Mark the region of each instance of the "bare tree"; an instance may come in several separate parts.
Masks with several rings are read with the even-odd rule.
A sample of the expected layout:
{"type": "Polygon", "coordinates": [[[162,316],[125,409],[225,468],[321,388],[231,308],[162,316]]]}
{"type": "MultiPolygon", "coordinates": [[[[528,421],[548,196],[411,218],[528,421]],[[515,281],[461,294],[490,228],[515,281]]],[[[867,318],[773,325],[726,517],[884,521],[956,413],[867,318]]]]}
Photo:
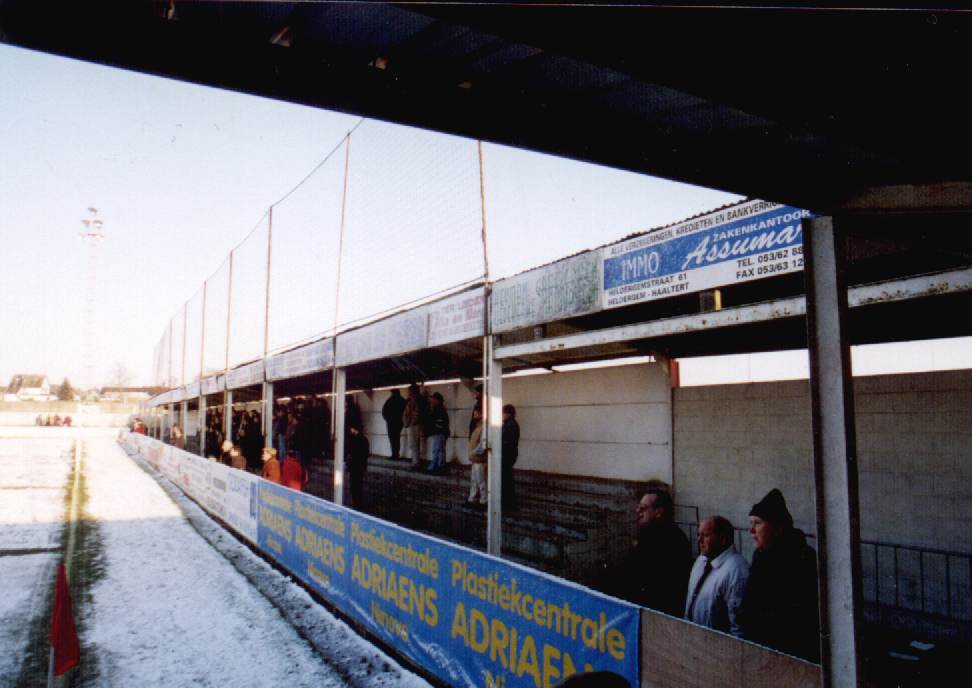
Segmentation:
{"type": "Polygon", "coordinates": [[[128,368],[122,362],[116,362],[109,377],[109,386],[120,387],[129,387],[134,377],[134,376],[128,368]]]}

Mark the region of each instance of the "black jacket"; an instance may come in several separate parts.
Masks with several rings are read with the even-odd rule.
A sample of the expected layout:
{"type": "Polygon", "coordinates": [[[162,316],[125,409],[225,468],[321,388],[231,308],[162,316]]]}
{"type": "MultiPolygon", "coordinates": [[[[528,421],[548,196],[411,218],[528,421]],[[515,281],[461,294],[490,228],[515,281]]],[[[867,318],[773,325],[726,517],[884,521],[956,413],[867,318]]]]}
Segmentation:
{"type": "Polygon", "coordinates": [[[637,546],[625,561],[620,584],[620,596],[640,605],[678,617],[683,616],[689,575],[692,563],[690,544],[685,534],[673,521],[654,526],[640,528],[637,546]]]}
{"type": "Polygon", "coordinates": [[[520,436],[520,428],[515,418],[510,418],[502,423],[502,438],[501,442],[502,456],[502,464],[510,466],[514,465],[518,457],[518,447],[520,436]]]}
{"type": "Polygon", "coordinates": [[[382,416],[388,426],[401,428],[403,425],[403,413],[407,402],[401,395],[391,395],[384,403],[382,407],[382,416]]]}
{"type": "Polygon", "coordinates": [[[450,425],[447,411],[443,406],[439,405],[432,408],[430,414],[427,433],[429,436],[438,435],[444,435],[448,437],[450,433],[450,425]]]}
{"type": "Polygon", "coordinates": [[[791,530],[771,549],[754,553],[747,586],[739,616],[744,638],[789,654],[815,662],[819,662],[819,620],[816,552],[806,542],[806,535],[801,530],[791,530]]]}

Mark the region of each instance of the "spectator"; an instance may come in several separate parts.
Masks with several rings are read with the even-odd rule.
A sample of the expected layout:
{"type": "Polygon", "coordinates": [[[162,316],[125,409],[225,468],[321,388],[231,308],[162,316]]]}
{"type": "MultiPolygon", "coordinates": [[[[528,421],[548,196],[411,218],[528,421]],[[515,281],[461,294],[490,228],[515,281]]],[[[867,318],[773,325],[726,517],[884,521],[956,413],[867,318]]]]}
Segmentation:
{"type": "Polygon", "coordinates": [[[281,483],[281,473],[280,464],[277,458],[277,450],[272,448],[265,448],[262,453],[261,457],[263,464],[261,474],[264,479],[279,484],[281,483]]]}
{"type": "Polygon", "coordinates": [[[181,427],[176,424],[172,428],[170,435],[171,444],[179,449],[185,449],[185,438],[181,427]]]}
{"type": "Polygon", "coordinates": [[[695,623],[742,638],[742,631],[739,625],[738,616],[748,576],[749,567],[746,561],[736,550],[733,544],[734,531],[731,522],[720,516],[714,516],[700,521],[697,538],[700,554],[692,569],[687,590],[688,598],[685,610],[685,618],[695,623]]]}
{"type": "Polygon", "coordinates": [[[359,511],[364,511],[364,478],[367,466],[367,462],[370,452],[370,447],[367,437],[356,427],[350,427],[347,450],[350,488],[353,507],[359,511]]]}
{"type": "Polygon", "coordinates": [[[313,459],[323,458],[330,434],[330,411],[325,399],[316,397],[311,398],[308,418],[310,445],[309,450],[313,459]]]}
{"type": "Polygon", "coordinates": [[[231,457],[230,453],[234,446],[232,442],[228,439],[223,441],[222,446],[221,444],[220,462],[226,465],[231,465],[231,457]]]}
{"type": "Polygon", "coordinates": [[[286,451],[287,445],[286,438],[288,418],[287,410],[283,407],[278,406],[274,412],[274,418],[272,427],[273,443],[280,456],[286,456],[286,451]]]}
{"type": "Polygon", "coordinates": [[[412,470],[418,470],[421,456],[421,436],[425,421],[422,412],[421,396],[417,385],[413,383],[409,387],[409,395],[403,413],[403,424],[406,434],[407,447],[412,470]]]}
{"type": "Polygon", "coordinates": [[[67,427],[71,427],[72,423],[72,419],[71,416],[67,415],[64,419],[63,424],[67,427]]]}
{"type": "Polygon", "coordinates": [[[816,553],[806,542],[806,534],[793,527],[793,520],[781,492],[774,488],[750,510],[750,530],[756,549],[754,553],[748,583],[739,616],[743,638],[818,663],[820,643],[816,553]]]}
{"type": "Polygon", "coordinates": [[[465,504],[467,507],[481,510],[485,510],[487,505],[487,452],[484,445],[481,441],[483,431],[482,414],[479,408],[473,408],[472,413],[472,418],[474,425],[470,435],[468,444],[469,458],[471,464],[470,477],[471,482],[469,496],[465,504]]]}
{"type": "Polygon", "coordinates": [[[406,405],[406,401],[401,395],[400,390],[396,388],[391,390],[389,398],[385,402],[382,407],[382,415],[385,421],[387,431],[391,450],[391,460],[399,460],[400,456],[400,442],[404,421],[403,416],[406,405]]]}
{"type": "Polygon", "coordinates": [[[286,457],[281,467],[281,484],[287,487],[298,491],[302,491],[309,481],[309,477],[307,471],[298,460],[294,451],[290,451],[286,457]]]}
{"type": "Polygon", "coordinates": [[[679,617],[684,614],[687,581],[691,563],[691,549],[687,538],[674,521],[674,505],[668,490],[650,487],[640,501],[637,510],[638,537],[636,547],[625,560],[617,585],[621,596],[637,604],[679,617]]]}
{"type": "Polygon", "coordinates": [[[287,450],[286,452],[281,452],[285,459],[293,453],[300,459],[299,450],[297,446],[297,438],[299,434],[300,417],[302,410],[302,404],[296,403],[293,409],[288,409],[288,416],[285,443],[287,450]]]}
{"type": "Polygon", "coordinates": [[[516,408],[511,404],[503,405],[503,418],[501,447],[502,451],[502,509],[512,511],[517,509],[514,478],[514,466],[518,457],[518,447],[520,436],[520,428],[516,418],[516,408]]]}
{"type": "Polygon", "coordinates": [[[251,411],[245,418],[245,425],[243,433],[243,440],[242,449],[248,469],[257,470],[261,463],[260,458],[264,443],[260,414],[255,411],[251,411]]]}
{"type": "Polygon", "coordinates": [[[431,405],[427,433],[431,443],[431,462],[427,472],[431,474],[445,474],[446,470],[445,461],[445,449],[446,441],[450,433],[450,427],[448,415],[444,406],[444,398],[438,391],[431,395],[431,405]]]}
{"type": "Polygon", "coordinates": [[[217,424],[217,420],[215,416],[210,418],[209,422],[206,429],[205,446],[207,456],[214,457],[218,454],[222,436],[217,424]]]}
{"type": "MultiPolygon", "coordinates": [[[[474,402],[473,411],[478,410],[480,415],[479,420],[482,421],[483,405],[483,384],[477,384],[473,389],[475,404],[474,402]]],[[[471,413],[468,430],[468,434],[471,435],[477,422],[473,412],[471,413]]]]}
{"type": "Polygon", "coordinates": [[[234,445],[229,451],[230,465],[234,468],[245,472],[247,468],[247,462],[239,446],[234,445]]]}
{"type": "Polygon", "coordinates": [[[355,401],[353,395],[348,395],[345,399],[345,436],[346,441],[352,428],[356,428],[359,432],[363,432],[363,423],[360,408],[355,401]]]}

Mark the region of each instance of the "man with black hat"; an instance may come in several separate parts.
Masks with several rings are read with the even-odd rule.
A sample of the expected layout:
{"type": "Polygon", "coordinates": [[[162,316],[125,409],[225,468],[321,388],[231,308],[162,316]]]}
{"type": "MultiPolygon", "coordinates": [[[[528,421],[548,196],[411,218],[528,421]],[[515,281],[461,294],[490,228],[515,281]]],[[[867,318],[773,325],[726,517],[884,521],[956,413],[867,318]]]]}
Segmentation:
{"type": "Polygon", "coordinates": [[[793,527],[793,520],[781,491],[774,488],[750,510],[750,531],[756,548],[750,569],[749,580],[739,616],[744,638],[789,654],[815,662],[819,661],[819,620],[816,553],[806,542],[806,534],[793,527]]]}

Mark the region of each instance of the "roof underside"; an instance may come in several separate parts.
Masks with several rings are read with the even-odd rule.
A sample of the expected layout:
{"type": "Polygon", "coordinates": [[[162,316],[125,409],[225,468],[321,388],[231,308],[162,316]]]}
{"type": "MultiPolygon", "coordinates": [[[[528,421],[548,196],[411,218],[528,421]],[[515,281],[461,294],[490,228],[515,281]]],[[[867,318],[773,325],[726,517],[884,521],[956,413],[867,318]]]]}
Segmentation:
{"type": "Polygon", "coordinates": [[[962,87],[972,31],[972,13],[685,7],[596,7],[430,4],[400,6],[374,3],[174,3],[174,18],[166,18],[170,3],[145,0],[64,4],[25,0],[0,0],[0,38],[13,44],[160,75],[508,144],[826,211],[870,189],[891,185],[971,180],[972,110],[962,87]]]}

